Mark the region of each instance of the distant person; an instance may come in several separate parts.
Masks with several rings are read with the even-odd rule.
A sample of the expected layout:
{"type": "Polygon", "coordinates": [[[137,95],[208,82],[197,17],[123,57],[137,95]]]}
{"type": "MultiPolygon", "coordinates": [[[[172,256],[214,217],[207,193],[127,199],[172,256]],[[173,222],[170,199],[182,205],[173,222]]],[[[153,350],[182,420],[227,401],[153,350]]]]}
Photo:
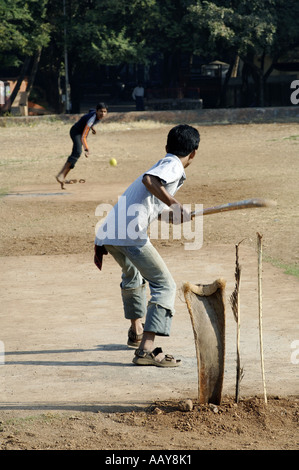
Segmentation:
{"type": "Polygon", "coordinates": [[[73,146],[71,155],[68,158],[65,164],[59,173],[56,177],[57,182],[61,185],[61,189],[65,189],[64,187],[65,179],[70,170],[74,168],[82,152],[82,145],[83,147],[86,158],[90,155],[89,150],[87,143],[87,137],[91,128],[93,134],[96,134],[94,127],[97,124],[107,115],[108,109],[107,105],[104,103],[99,103],[95,110],[91,110],[86,114],[81,117],[70,129],[70,136],[73,142],[73,146]]]}
{"type": "Polygon", "coordinates": [[[143,111],[144,109],[144,88],[140,82],[139,81],[137,85],[134,89],[132,94],[132,98],[133,98],[136,104],[136,110],[139,111],[143,111]]]}

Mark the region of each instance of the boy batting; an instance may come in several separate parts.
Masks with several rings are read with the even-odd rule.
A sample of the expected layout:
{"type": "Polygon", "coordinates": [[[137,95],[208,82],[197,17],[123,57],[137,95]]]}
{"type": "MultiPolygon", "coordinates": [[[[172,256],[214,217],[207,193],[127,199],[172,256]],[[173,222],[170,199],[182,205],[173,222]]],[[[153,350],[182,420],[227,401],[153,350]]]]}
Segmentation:
{"type": "Polygon", "coordinates": [[[178,224],[191,220],[192,214],[183,207],[174,196],[186,179],[185,169],[191,164],[196,154],[200,139],[199,132],[194,128],[188,125],[178,125],[170,130],[167,139],[166,150],[167,154],[152,167],[139,176],[128,188],[97,230],[95,242],[95,263],[101,270],[103,255],[109,253],[122,268],[121,285],[121,292],[125,318],[129,320],[130,326],[128,333],[128,345],[137,348],[133,360],[136,365],[151,365],[161,367],[176,367],[181,362],[168,354],[164,354],[161,348],[154,347],[155,336],[169,336],[173,315],[175,310],[174,306],[176,290],[176,285],[164,261],[149,239],[147,232],[150,223],[157,218],[168,207],[177,209],[172,211],[174,215],[173,222],[178,224]],[[147,305],[145,287],[148,282],[151,296],[147,305]]]}

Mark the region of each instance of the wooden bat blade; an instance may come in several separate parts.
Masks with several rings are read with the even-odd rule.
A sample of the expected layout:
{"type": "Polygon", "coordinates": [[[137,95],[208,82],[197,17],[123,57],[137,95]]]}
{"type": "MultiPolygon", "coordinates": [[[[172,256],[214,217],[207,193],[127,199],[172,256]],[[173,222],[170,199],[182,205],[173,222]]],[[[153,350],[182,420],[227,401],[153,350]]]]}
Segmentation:
{"type": "Polygon", "coordinates": [[[269,207],[274,207],[278,204],[274,201],[269,199],[259,198],[251,198],[253,199],[248,199],[224,204],[208,208],[201,210],[195,211],[192,213],[192,217],[200,215],[207,215],[221,212],[237,210],[245,209],[250,208],[269,207]]]}

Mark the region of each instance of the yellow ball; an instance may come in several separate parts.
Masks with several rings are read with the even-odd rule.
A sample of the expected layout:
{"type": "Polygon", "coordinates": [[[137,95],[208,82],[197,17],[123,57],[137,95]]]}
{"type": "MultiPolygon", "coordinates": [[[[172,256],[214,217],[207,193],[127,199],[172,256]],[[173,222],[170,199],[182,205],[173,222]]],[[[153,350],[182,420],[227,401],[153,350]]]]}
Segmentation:
{"type": "Polygon", "coordinates": [[[117,160],[115,158],[111,158],[110,161],[110,165],[112,166],[116,166],[117,164],[117,160]]]}

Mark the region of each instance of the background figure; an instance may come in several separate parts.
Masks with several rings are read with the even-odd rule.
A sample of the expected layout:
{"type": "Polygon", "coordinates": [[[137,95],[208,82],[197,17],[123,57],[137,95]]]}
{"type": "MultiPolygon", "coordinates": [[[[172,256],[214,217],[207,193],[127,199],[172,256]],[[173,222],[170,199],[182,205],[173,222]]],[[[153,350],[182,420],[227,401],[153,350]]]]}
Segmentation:
{"type": "Polygon", "coordinates": [[[96,134],[94,127],[97,124],[107,115],[108,109],[107,105],[104,103],[99,103],[95,110],[91,110],[86,114],[81,117],[72,127],[70,130],[70,136],[72,140],[73,144],[72,152],[65,163],[63,167],[56,177],[57,182],[61,185],[61,189],[65,189],[64,185],[66,176],[75,166],[82,153],[82,147],[83,145],[85,156],[88,157],[89,155],[89,149],[87,143],[87,137],[91,129],[93,134],[96,134]]]}
{"type": "Polygon", "coordinates": [[[134,89],[132,94],[132,98],[135,100],[136,104],[136,110],[139,111],[143,111],[144,109],[144,88],[140,82],[139,81],[137,85],[134,89]]]}

